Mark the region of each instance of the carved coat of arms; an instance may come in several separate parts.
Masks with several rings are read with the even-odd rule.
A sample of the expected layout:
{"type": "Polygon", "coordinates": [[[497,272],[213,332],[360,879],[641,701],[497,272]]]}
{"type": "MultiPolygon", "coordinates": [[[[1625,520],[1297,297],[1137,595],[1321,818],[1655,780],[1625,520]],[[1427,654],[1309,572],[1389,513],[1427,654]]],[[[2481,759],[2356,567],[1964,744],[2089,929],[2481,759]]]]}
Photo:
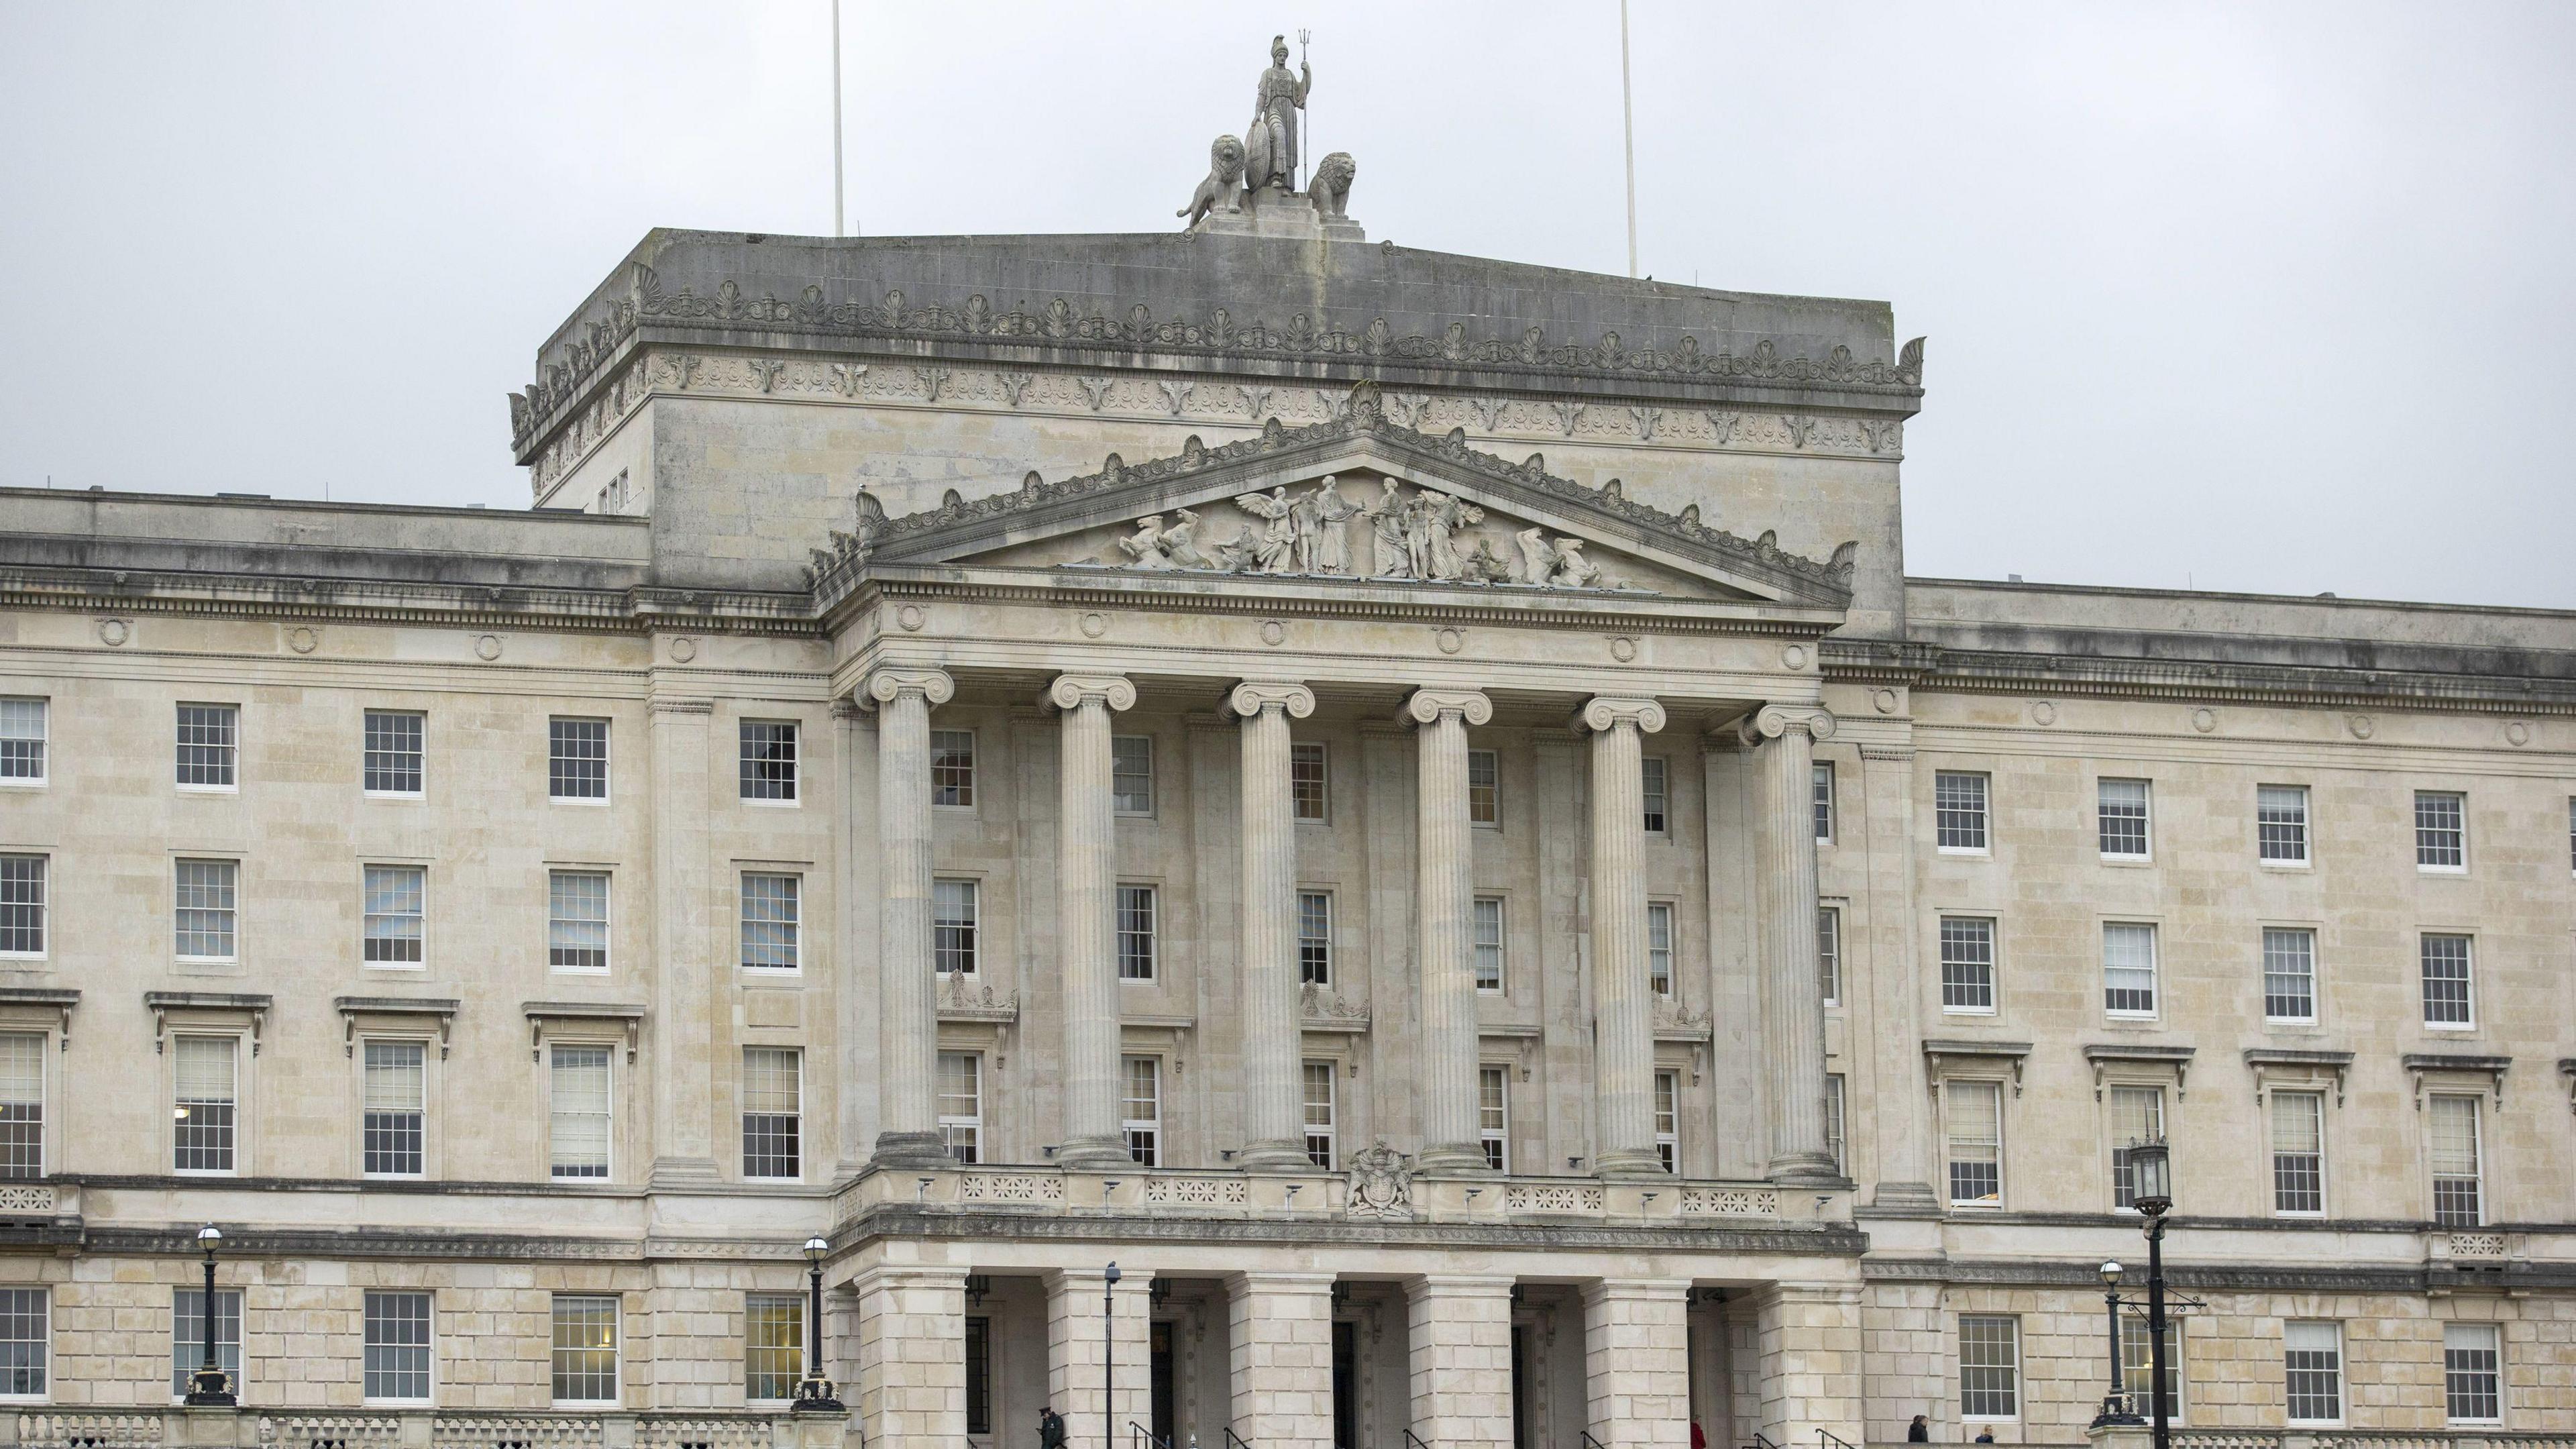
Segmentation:
{"type": "Polygon", "coordinates": [[[1347,1216],[1411,1220],[1414,1214],[1411,1198],[1411,1171],[1408,1157],[1392,1149],[1381,1139],[1350,1157],[1347,1216]]]}

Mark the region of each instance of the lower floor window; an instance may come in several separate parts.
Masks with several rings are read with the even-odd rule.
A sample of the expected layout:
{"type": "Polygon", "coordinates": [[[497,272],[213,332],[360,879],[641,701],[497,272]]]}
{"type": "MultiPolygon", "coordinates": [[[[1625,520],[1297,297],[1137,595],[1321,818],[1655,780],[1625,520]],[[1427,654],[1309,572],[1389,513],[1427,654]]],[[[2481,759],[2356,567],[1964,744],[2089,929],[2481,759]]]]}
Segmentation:
{"type": "Polygon", "coordinates": [[[754,1294],[747,1299],[745,1318],[745,1396],[750,1401],[782,1401],[794,1398],[803,1375],[805,1298],[796,1294],[754,1294]]]}
{"type": "Polygon", "coordinates": [[[2453,1323],[2445,1325],[2444,1356],[2447,1419],[2456,1423],[2493,1423],[2501,1420],[2500,1371],[2500,1333],[2497,1325],[2489,1323],[2453,1323]]]}
{"type": "MultiPolygon", "coordinates": [[[[205,1294],[199,1287],[174,1290],[171,1326],[172,1354],[172,1395],[183,1396],[189,1391],[191,1377],[205,1365],[205,1294]]],[[[239,1290],[218,1290],[215,1296],[215,1363],[225,1374],[237,1396],[241,1391],[241,1296],[239,1290]]]]}
{"type": "Polygon", "coordinates": [[[2331,1322],[2292,1322],[2284,1324],[2285,1378],[2287,1417],[2292,1423],[2336,1423],[2342,1419],[2340,1341],[2340,1326],[2331,1322]]]}
{"type": "Polygon", "coordinates": [[[368,1401],[427,1402],[432,1394],[432,1296],[425,1292],[367,1292],[364,1302],[363,1391],[368,1401]]]}
{"type": "Polygon", "coordinates": [[[18,1397],[39,1397],[47,1394],[50,1344],[49,1298],[45,1289],[10,1289],[0,1291],[0,1394],[18,1397]]]}
{"type": "Polygon", "coordinates": [[[619,1302],[615,1297],[559,1295],[552,1299],[551,1398],[560,1403],[614,1402],[618,1396],[619,1302]]]}
{"type": "Polygon", "coordinates": [[[1959,1321],[1959,1355],[1962,1417],[1972,1419],[2017,1417],[2018,1391],[2018,1353],[2017,1320],[2007,1316],[1963,1316],[1959,1321]]]}
{"type": "MultiPolygon", "coordinates": [[[[2121,1322],[2121,1348],[2124,1392],[2132,1396],[2136,1414],[2151,1415],[2150,1390],[2154,1382],[2151,1339],[2146,1318],[2129,1314],[2121,1322]]],[[[2164,1390],[2169,1415],[2178,1421],[2183,1413],[2183,1377],[2179,1325],[2168,1319],[2165,1335],[2165,1359],[2164,1390]]]]}

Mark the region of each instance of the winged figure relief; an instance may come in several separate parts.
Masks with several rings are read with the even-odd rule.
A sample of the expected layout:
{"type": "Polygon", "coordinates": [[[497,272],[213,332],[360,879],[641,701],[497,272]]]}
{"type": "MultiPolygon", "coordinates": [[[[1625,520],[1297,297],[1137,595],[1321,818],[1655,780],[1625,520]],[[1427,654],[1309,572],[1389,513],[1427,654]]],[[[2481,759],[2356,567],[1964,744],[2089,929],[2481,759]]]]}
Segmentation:
{"type": "Polygon", "coordinates": [[[1296,527],[1293,510],[1284,486],[1278,486],[1268,494],[1250,493],[1236,496],[1233,501],[1240,509],[1266,521],[1266,527],[1254,551],[1254,560],[1260,572],[1275,574],[1291,572],[1296,564],[1296,527]]]}

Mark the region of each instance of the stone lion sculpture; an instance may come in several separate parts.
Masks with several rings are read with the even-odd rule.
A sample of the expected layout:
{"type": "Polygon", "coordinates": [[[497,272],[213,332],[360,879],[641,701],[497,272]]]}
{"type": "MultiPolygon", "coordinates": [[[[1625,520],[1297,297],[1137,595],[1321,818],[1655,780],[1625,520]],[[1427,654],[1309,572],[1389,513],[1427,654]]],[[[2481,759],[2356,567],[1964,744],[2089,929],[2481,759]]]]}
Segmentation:
{"type": "Polygon", "coordinates": [[[1221,209],[1230,213],[1240,211],[1240,183],[1246,160],[1243,143],[1234,135],[1219,135],[1212,143],[1210,172],[1199,184],[1188,206],[1175,213],[1193,226],[1211,211],[1221,209]]]}
{"type": "Polygon", "coordinates": [[[1355,162],[1348,152],[1334,152],[1327,155],[1318,163],[1310,183],[1310,193],[1320,215],[1327,219],[1337,220],[1345,218],[1349,190],[1355,175],[1355,162]]]}

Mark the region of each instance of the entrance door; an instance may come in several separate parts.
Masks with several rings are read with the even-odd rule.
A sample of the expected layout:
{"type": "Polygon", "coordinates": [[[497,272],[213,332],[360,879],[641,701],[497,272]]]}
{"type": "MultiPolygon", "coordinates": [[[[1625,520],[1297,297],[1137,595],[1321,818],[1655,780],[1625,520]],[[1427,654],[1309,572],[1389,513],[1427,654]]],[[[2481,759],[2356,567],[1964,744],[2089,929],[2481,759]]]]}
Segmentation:
{"type": "Polygon", "coordinates": [[[1356,1322],[1336,1320],[1331,1327],[1334,1449],[1358,1449],[1358,1404],[1356,1322]]]}
{"type": "Polygon", "coordinates": [[[1151,1324],[1150,1345],[1150,1374],[1151,1432],[1158,1443],[1168,1449],[1172,1443],[1175,1421],[1174,1391],[1175,1387],[1172,1324],[1167,1321],[1157,1321],[1151,1324]]]}

